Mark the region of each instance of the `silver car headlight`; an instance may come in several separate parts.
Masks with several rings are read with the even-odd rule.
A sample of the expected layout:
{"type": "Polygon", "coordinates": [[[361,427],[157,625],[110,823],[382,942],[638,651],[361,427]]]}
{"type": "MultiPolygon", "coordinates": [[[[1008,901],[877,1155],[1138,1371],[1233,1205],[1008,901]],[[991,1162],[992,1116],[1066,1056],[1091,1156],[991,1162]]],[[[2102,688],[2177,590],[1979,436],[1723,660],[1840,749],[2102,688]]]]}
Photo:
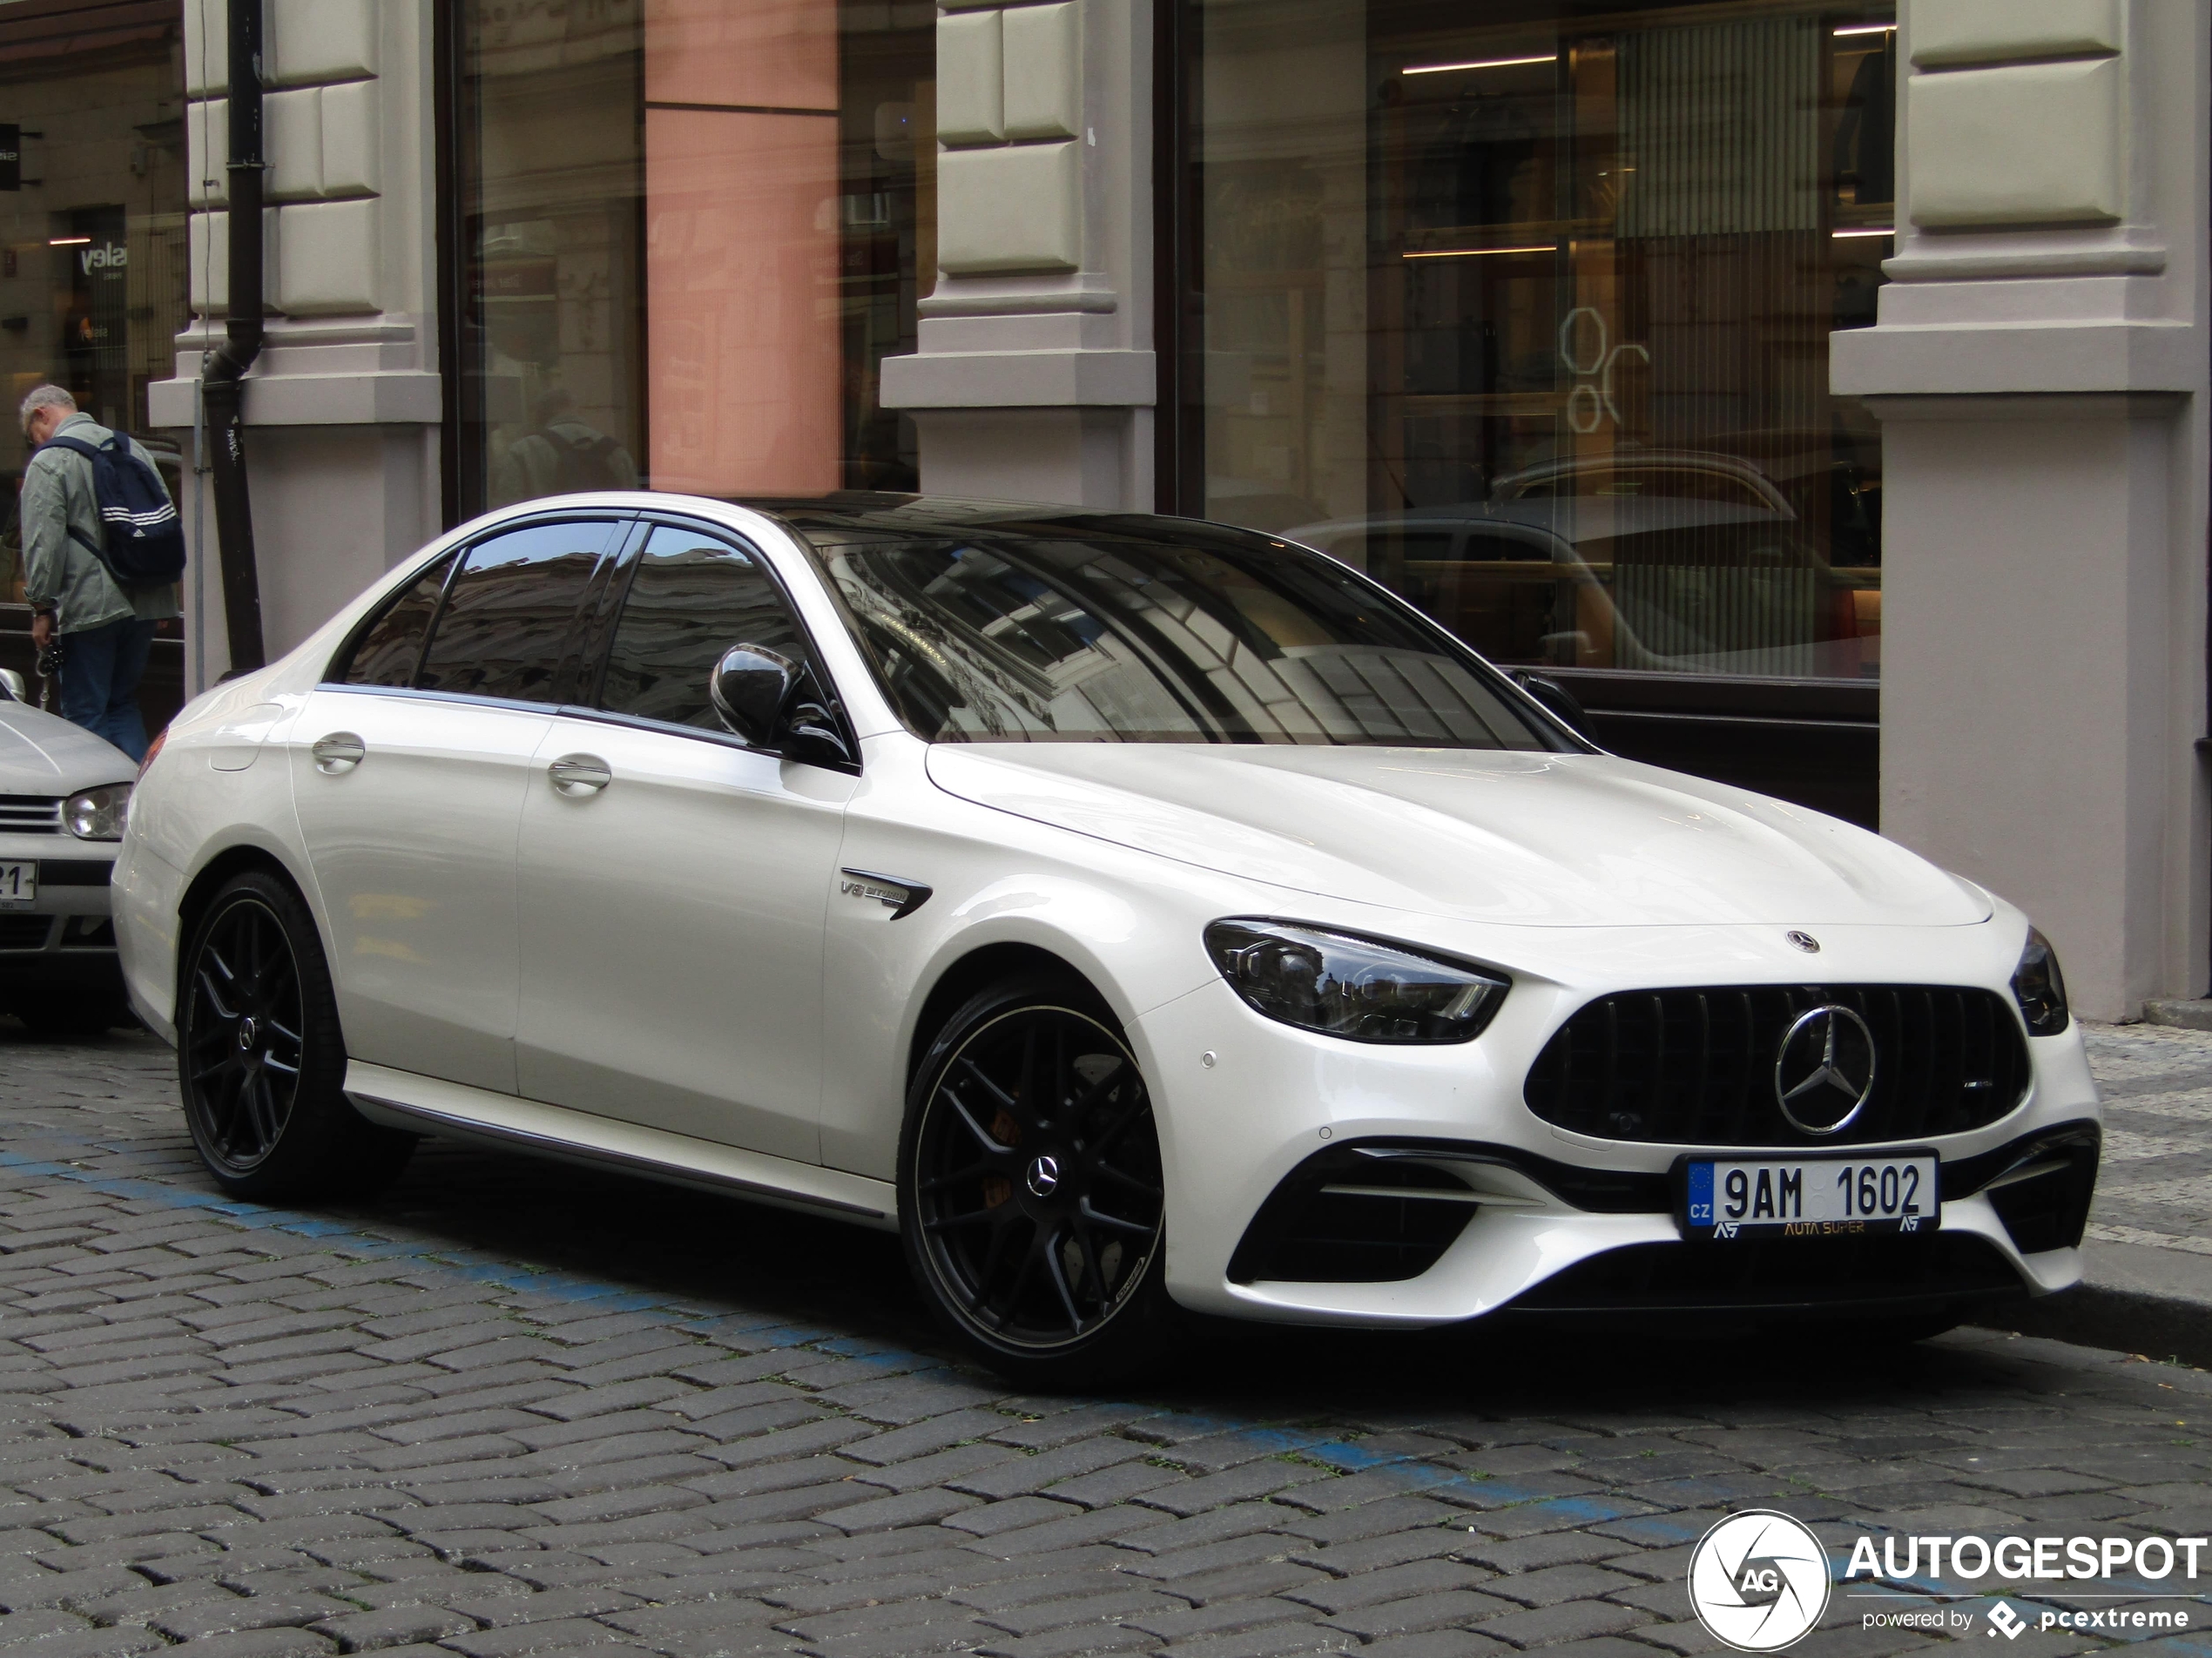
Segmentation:
{"type": "Polygon", "coordinates": [[[82,791],[68,798],[64,805],[63,819],[70,832],[81,839],[114,841],[123,839],[132,785],[118,784],[82,791]]]}
{"type": "Polygon", "coordinates": [[[1204,937],[1210,955],[1231,987],[1257,1012],[1286,1024],[1357,1041],[1399,1044],[1439,1044],[1471,1041],[1487,1025],[1509,987],[1509,980],[1475,967],[1379,940],[1271,920],[1231,917],[1208,926],[1204,937]]]}

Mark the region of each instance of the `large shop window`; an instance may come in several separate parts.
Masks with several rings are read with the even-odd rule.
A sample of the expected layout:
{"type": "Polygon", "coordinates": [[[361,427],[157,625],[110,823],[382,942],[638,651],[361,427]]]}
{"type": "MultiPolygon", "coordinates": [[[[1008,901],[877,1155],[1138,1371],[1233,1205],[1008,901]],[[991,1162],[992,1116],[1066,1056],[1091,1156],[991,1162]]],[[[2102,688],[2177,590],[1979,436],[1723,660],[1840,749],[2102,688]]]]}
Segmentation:
{"type": "Polygon", "coordinates": [[[916,445],[911,422],[881,411],[876,388],[881,359],[914,349],[917,272],[934,272],[934,9],[853,0],[603,0],[563,6],[454,0],[452,309],[459,314],[453,463],[459,513],[574,489],[647,488],[720,495],[813,493],[843,488],[913,488],[916,445]]]}
{"type": "Polygon", "coordinates": [[[1648,7],[1516,0],[1188,0],[1186,46],[1196,50],[1184,223],[1194,293],[1184,307],[1181,494],[1184,509],[1304,539],[1370,570],[1499,662],[1643,673],[1871,682],[1880,664],[1881,470],[1878,430],[1865,410],[1827,392],[1830,331],[1869,324],[1893,228],[1894,13],[1735,0],[1648,7]]]}
{"type": "MultiPolygon", "coordinates": [[[[0,377],[10,422],[22,395],[44,381],[69,388],[81,409],[107,427],[128,430],[152,450],[173,489],[179,484],[178,435],[149,429],[147,385],[174,374],[178,337],[187,325],[186,179],[181,3],[170,0],[18,0],[0,7],[0,377]]],[[[17,502],[24,456],[11,438],[1,481],[0,605],[23,599],[17,502]]],[[[169,692],[167,646],[152,671],[169,692]]],[[[9,650],[5,665],[29,666],[9,650]]]]}

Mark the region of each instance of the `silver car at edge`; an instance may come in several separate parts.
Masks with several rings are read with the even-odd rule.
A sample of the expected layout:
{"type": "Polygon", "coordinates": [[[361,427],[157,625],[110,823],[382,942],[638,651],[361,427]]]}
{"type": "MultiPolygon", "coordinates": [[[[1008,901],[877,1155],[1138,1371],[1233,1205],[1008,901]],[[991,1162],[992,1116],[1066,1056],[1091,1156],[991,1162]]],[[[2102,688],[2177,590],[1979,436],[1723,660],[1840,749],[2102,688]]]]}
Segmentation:
{"type": "Polygon", "coordinates": [[[0,1009],[14,1014],[37,1035],[88,1035],[131,1018],[124,999],[110,910],[110,880],[137,769],[129,757],[102,738],[26,702],[19,677],[0,671],[0,1009]]]}

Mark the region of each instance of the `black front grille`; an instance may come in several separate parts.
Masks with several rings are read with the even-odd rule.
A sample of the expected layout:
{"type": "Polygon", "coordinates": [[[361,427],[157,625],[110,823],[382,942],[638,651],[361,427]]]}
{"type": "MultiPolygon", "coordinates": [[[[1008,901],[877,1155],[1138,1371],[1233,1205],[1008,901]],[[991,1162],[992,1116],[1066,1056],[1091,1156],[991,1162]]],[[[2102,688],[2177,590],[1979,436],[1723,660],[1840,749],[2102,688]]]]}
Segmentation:
{"type": "Polygon", "coordinates": [[[2020,1281],[1994,1247],[1971,1234],[1647,1244],[1611,1250],[1570,1266],[1510,1304],[1514,1311],[1549,1313],[1833,1311],[1970,1300],[2022,1291],[2020,1281]]]}
{"type": "Polygon", "coordinates": [[[39,950],[44,949],[55,919],[47,915],[22,913],[0,913],[0,950],[39,950]]]}
{"type": "Polygon", "coordinates": [[[0,794],[0,832],[17,833],[60,833],[62,801],[60,798],[0,794]]]}
{"type": "Polygon", "coordinates": [[[2031,1064],[2017,1014],[1999,995],[1983,989],[1914,986],[1813,985],[1682,988],[1620,994],[1591,1002],[1576,1012],[1548,1042],[1527,1076],[1524,1098],[1537,1117],[1569,1131],[1608,1140],[1699,1146],[1838,1145],[1915,1140],[1964,1132],[1996,1122],[2018,1106],[2028,1085],[2031,1064]],[[1831,1002],[1858,1013],[1872,1032],[1877,1055],[1873,1091],[1858,1116],[1838,1133],[1814,1136],[1794,1128],[1778,1107],[1774,1071],[1784,1038],[1800,1014],[1831,1002]]]}

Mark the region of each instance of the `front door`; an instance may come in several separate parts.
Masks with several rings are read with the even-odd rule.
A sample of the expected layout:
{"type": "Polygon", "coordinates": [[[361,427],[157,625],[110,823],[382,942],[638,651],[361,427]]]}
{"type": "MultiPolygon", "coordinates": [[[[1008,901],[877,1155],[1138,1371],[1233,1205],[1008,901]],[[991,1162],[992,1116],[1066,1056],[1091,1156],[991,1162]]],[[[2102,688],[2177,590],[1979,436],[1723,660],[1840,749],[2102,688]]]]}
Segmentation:
{"type": "Polygon", "coordinates": [[[613,525],[607,522],[539,523],[475,544],[449,581],[450,559],[395,598],[308,700],[287,744],[292,781],[303,839],[329,931],[331,965],[347,1051],[354,1059],[502,1092],[514,1091],[516,1001],[516,845],[527,784],[548,729],[577,609],[613,525]]]}
{"type": "Polygon", "coordinates": [[[517,1055],[523,1096],[786,1158],[819,1162],[823,931],[853,778],[744,747],[720,725],[707,698],[708,673],[725,650],[739,642],[766,645],[805,661],[808,648],[786,602],[755,555],[714,534],[659,525],[634,560],[600,684],[586,695],[601,717],[557,716],[538,747],[522,812],[518,886],[522,988],[517,1055]]]}

